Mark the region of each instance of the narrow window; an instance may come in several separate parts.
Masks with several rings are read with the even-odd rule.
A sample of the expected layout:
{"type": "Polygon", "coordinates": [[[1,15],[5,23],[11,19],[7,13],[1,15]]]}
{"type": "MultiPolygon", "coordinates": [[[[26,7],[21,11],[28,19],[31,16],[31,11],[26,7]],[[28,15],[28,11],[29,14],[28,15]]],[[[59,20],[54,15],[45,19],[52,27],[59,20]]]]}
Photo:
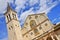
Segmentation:
{"type": "Polygon", "coordinates": [[[48,38],[47,36],[47,40],[53,40],[50,35],[48,38]]]}
{"type": "Polygon", "coordinates": [[[9,13],[7,17],[8,23],[11,19],[11,17],[9,13]]]}
{"type": "Polygon", "coordinates": [[[11,19],[11,18],[10,14],[8,14],[9,16],[10,21],[11,19]]]}
{"type": "Polygon", "coordinates": [[[25,36],[28,37],[28,35],[25,36]]]}
{"type": "Polygon", "coordinates": [[[9,23],[9,17],[7,15],[7,19],[9,23]]]}
{"type": "Polygon", "coordinates": [[[11,28],[13,29],[12,25],[11,28]]]}
{"type": "Polygon", "coordinates": [[[16,19],[16,14],[11,14],[13,15],[13,19],[16,19]]]}
{"type": "Polygon", "coordinates": [[[56,40],[58,40],[56,36],[54,36],[52,37],[56,40]]]}
{"type": "Polygon", "coordinates": [[[12,30],[10,28],[9,26],[9,30],[12,30]]]}

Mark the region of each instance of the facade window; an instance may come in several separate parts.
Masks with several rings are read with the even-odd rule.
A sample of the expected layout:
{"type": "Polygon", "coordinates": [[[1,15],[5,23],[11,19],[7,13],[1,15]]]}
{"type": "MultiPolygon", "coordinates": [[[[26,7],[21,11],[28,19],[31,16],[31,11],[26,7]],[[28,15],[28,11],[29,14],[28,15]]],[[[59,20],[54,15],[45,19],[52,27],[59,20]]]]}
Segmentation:
{"type": "Polygon", "coordinates": [[[37,25],[35,21],[36,20],[31,20],[30,23],[31,28],[35,27],[37,25]]]}
{"type": "Polygon", "coordinates": [[[25,24],[28,25],[28,23],[25,24]]]}
{"type": "Polygon", "coordinates": [[[37,33],[39,31],[36,29],[34,29],[34,33],[37,33]]]}
{"type": "Polygon", "coordinates": [[[45,27],[46,26],[49,24],[45,23],[45,27]]]}
{"type": "Polygon", "coordinates": [[[33,17],[29,16],[29,20],[30,19],[33,17]]]}
{"type": "Polygon", "coordinates": [[[58,40],[56,36],[54,36],[52,37],[56,40],[58,40]]]}
{"type": "Polygon", "coordinates": [[[47,36],[47,40],[53,40],[50,35],[48,38],[47,36]]]}
{"type": "Polygon", "coordinates": [[[33,35],[33,32],[31,32],[31,35],[33,35]]]}
{"type": "Polygon", "coordinates": [[[26,37],[28,37],[27,34],[26,37]]]}
{"type": "Polygon", "coordinates": [[[41,30],[42,28],[40,25],[39,29],[41,30]]]}
{"type": "Polygon", "coordinates": [[[38,35],[39,34],[38,29],[34,29],[35,36],[36,35],[38,35]]]}
{"type": "Polygon", "coordinates": [[[37,17],[39,16],[35,16],[35,19],[39,18],[37,17]]]}

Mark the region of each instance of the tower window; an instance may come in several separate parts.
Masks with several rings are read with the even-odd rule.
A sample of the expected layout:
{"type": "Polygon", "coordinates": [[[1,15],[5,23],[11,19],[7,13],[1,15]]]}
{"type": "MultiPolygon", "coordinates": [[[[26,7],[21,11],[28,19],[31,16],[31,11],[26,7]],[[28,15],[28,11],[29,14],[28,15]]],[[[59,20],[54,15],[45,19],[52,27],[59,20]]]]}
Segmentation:
{"type": "Polygon", "coordinates": [[[16,24],[15,26],[17,26],[16,24]]]}
{"type": "Polygon", "coordinates": [[[9,22],[11,19],[11,18],[10,14],[8,14],[7,19],[9,22]]]}
{"type": "Polygon", "coordinates": [[[9,30],[12,30],[10,28],[9,26],[9,30]]]}
{"type": "Polygon", "coordinates": [[[9,17],[7,15],[7,19],[9,22],[9,17]]]}
{"type": "Polygon", "coordinates": [[[10,14],[8,14],[9,16],[10,21],[11,19],[11,18],[10,14]]]}
{"type": "Polygon", "coordinates": [[[20,26],[18,25],[14,25],[18,27],[20,26]]]}
{"type": "Polygon", "coordinates": [[[11,14],[13,15],[13,19],[16,19],[16,14],[11,14]]]}
{"type": "Polygon", "coordinates": [[[11,28],[13,29],[12,25],[11,28]]]}
{"type": "Polygon", "coordinates": [[[25,36],[28,37],[28,35],[25,36]]]}

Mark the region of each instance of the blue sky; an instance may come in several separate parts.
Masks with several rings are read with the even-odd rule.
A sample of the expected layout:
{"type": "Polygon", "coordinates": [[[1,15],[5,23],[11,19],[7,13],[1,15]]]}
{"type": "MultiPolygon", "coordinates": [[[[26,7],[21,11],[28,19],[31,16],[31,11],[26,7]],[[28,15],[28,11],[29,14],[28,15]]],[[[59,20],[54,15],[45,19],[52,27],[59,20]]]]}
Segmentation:
{"type": "Polygon", "coordinates": [[[7,31],[5,18],[3,14],[6,12],[7,8],[7,1],[9,3],[12,9],[16,11],[20,22],[20,25],[23,26],[25,20],[28,15],[32,14],[36,14],[40,13],[45,12],[52,23],[55,24],[59,22],[60,22],[60,0],[44,0],[46,1],[42,0],[0,0],[0,40],[8,40],[8,35],[7,31]]]}

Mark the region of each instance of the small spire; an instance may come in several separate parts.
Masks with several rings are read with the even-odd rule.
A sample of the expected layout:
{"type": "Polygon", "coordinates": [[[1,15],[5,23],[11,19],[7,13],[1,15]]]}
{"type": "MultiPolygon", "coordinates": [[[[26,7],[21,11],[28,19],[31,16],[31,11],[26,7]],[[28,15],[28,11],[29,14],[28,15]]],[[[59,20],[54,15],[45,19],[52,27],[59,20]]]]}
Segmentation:
{"type": "Polygon", "coordinates": [[[12,8],[10,6],[8,2],[7,5],[7,11],[12,8]]]}

